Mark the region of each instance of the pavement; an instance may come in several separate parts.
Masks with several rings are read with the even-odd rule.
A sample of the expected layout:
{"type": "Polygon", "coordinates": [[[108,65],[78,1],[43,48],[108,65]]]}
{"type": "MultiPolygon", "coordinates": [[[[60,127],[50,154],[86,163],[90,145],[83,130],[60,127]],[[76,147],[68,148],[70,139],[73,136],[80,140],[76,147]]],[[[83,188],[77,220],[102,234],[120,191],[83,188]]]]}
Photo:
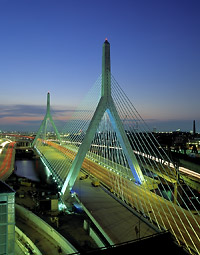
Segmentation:
{"type": "MultiPolygon", "coordinates": [[[[58,226],[50,221],[51,214],[44,212],[42,214],[38,215],[45,221],[55,229],[72,244],[76,248],[81,251],[85,251],[93,249],[98,247],[94,241],[83,228],[83,220],[88,217],[84,214],[58,214],[59,224],[58,226]]],[[[30,238],[40,251],[44,254],[50,255],[63,254],[58,252],[58,244],[51,237],[47,236],[43,230],[32,224],[19,215],[16,210],[16,226],[30,238]]],[[[43,188],[38,186],[34,187],[21,186],[17,190],[16,199],[16,203],[34,212],[36,207],[37,201],[31,194],[38,192],[39,190],[43,190],[43,188]],[[18,195],[23,193],[25,197],[21,197],[18,195]]],[[[20,255],[25,254],[18,242],[16,242],[15,249],[16,255],[20,255]]],[[[14,177],[12,182],[8,180],[10,186],[14,182],[16,182],[14,177]]]]}
{"type": "Polygon", "coordinates": [[[106,192],[100,187],[94,187],[91,183],[91,179],[88,178],[81,181],[78,177],[72,190],[77,193],[78,198],[84,205],[91,214],[106,233],[112,241],[115,244],[132,240],[152,235],[156,233],[156,230],[151,227],[140,218],[135,215],[128,209],[116,200],[106,192]]]}
{"type": "Polygon", "coordinates": [[[47,237],[45,232],[42,231],[42,229],[38,229],[33,225],[28,222],[23,220],[23,218],[20,218],[18,215],[17,220],[17,225],[19,228],[21,230],[34,242],[37,247],[41,252],[43,254],[53,255],[58,254],[58,246],[56,242],[48,235],[48,237],[47,237]]]}

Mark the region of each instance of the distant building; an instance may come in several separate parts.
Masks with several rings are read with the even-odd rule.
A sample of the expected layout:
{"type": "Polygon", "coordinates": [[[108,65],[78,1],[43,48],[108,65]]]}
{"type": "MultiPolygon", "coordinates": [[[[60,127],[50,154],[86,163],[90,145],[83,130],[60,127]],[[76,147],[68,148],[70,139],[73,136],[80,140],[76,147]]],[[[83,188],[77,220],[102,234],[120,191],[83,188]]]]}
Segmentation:
{"type": "Polygon", "coordinates": [[[198,138],[192,138],[188,141],[187,146],[193,151],[191,152],[197,153],[198,153],[198,152],[200,149],[200,138],[196,137],[198,138]]]}
{"type": "Polygon", "coordinates": [[[193,134],[195,137],[196,134],[196,130],[195,119],[193,122],[193,134]]]}
{"type": "Polygon", "coordinates": [[[0,255],[14,255],[15,251],[15,192],[6,184],[4,182],[0,181],[0,255]]]}
{"type": "Polygon", "coordinates": [[[153,129],[153,133],[156,133],[157,132],[157,128],[155,126],[153,129]]]}

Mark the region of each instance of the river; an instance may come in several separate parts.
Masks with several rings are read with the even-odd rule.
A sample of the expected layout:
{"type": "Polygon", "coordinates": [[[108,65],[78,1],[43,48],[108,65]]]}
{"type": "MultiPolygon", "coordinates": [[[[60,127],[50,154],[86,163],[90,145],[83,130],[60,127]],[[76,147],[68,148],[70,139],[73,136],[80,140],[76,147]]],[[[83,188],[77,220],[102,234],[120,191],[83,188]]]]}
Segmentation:
{"type": "Polygon", "coordinates": [[[40,159],[41,158],[36,158],[28,159],[25,158],[21,159],[16,159],[15,162],[15,169],[14,171],[16,175],[20,177],[24,177],[30,180],[37,182],[47,183],[51,183],[49,176],[51,176],[50,175],[47,169],[40,159]]]}

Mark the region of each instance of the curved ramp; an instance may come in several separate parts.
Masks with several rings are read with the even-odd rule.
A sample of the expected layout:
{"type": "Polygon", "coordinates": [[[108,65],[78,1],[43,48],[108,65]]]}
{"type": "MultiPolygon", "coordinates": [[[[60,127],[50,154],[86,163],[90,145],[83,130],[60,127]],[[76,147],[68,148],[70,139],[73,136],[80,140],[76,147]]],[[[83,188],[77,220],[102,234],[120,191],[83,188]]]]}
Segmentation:
{"type": "Polygon", "coordinates": [[[73,245],[53,228],[51,226],[36,215],[30,211],[21,206],[16,204],[15,206],[16,210],[16,216],[18,220],[17,222],[19,226],[26,235],[35,243],[42,253],[43,254],[54,255],[59,254],[59,249],[60,251],[61,249],[64,254],[69,254],[77,252],[77,251],[73,245]]]}

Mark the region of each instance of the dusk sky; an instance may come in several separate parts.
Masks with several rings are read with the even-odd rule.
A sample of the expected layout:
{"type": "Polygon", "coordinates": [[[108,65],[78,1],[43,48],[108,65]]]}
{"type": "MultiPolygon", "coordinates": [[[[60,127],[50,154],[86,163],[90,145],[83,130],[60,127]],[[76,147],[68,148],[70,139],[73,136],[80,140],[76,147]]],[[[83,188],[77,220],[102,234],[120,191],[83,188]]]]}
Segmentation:
{"type": "Polygon", "coordinates": [[[200,0],[90,0],[72,0],[0,0],[0,130],[37,130],[45,114],[46,94],[50,90],[52,107],[57,114],[61,113],[67,119],[70,110],[75,108],[93,85],[101,73],[102,44],[107,36],[111,46],[111,72],[138,111],[147,122],[161,131],[181,129],[185,131],[192,130],[192,122],[196,119],[196,128],[200,133],[200,0]]]}

